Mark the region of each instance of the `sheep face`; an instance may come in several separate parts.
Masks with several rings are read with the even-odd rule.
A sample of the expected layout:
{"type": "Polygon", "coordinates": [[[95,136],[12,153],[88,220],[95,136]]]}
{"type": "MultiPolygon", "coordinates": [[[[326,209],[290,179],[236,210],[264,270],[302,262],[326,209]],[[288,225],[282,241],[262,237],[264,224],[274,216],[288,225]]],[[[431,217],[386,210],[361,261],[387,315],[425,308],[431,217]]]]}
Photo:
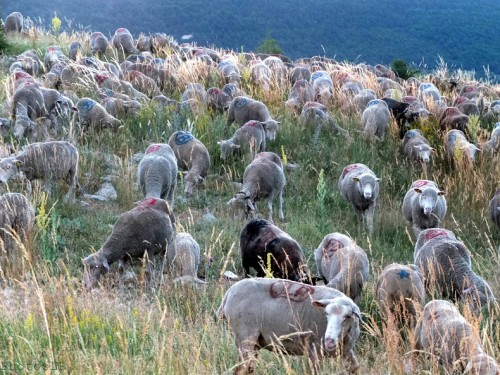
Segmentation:
{"type": "Polygon", "coordinates": [[[20,138],[24,135],[27,130],[36,128],[36,123],[26,117],[18,117],[15,122],[14,126],[13,133],[16,138],[20,138]]]}
{"type": "Polygon", "coordinates": [[[333,352],[342,351],[345,336],[349,334],[351,337],[351,342],[355,342],[359,334],[359,322],[361,317],[361,313],[358,306],[353,303],[348,297],[338,297],[331,300],[312,301],[314,306],[324,309],[327,317],[327,326],[324,338],[324,347],[326,351],[331,353],[333,352]]]}
{"type": "Polygon", "coordinates": [[[227,202],[228,205],[232,205],[240,209],[244,209],[246,213],[252,215],[256,212],[256,208],[250,196],[243,192],[241,192],[237,194],[232,199],[227,202]]]}
{"type": "Polygon", "coordinates": [[[227,156],[228,155],[232,154],[233,151],[239,148],[240,148],[240,146],[229,140],[225,140],[217,142],[220,146],[221,153],[220,156],[222,160],[225,160],[227,156]]]}
{"type": "Polygon", "coordinates": [[[106,258],[99,254],[92,254],[83,260],[85,268],[84,275],[84,287],[88,290],[93,288],[97,283],[100,277],[108,271],[110,267],[106,258]]]}
{"type": "Polygon", "coordinates": [[[432,150],[433,149],[429,146],[424,144],[420,145],[416,145],[412,146],[417,150],[418,159],[427,164],[430,162],[430,158],[432,150]]]}
{"type": "Polygon", "coordinates": [[[356,184],[356,187],[358,191],[364,198],[368,200],[372,199],[374,192],[376,184],[378,184],[379,179],[369,174],[363,174],[358,177],[354,177],[353,180],[356,184]]]}
{"type": "Polygon", "coordinates": [[[430,215],[436,206],[438,201],[438,197],[445,195],[445,192],[436,190],[437,189],[429,188],[423,189],[415,188],[414,190],[418,195],[419,205],[425,215],[430,215]]]}
{"type": "Polygon", "coordinates": [[[7,158],[0,160],[0,184],[6,184],[10,178],[11,179],[18,171],[19,167],[23,165],[23,162],[14,158],[7,158]]]}
{"type": "Polygon", "coordinates": [[[496,362],[495,359],[481,352],[480,354],[473,356],[470,360],[463,374],[478,375],[500,375],[500,368],[496,362]]]}
{"type": "Polygon", "coordinates": [[[460,148],[464,156],[465,154],[471,162],[474,161],[475,155],[475,153],[479,151],[480,153],[480,149],[474,145],[472,144],[468,144],[464,146],[463,146],[460,148]]]}
{"type": "Polygon", "coordinates": [[[189,172],[185,173],[184,178],[185,187],[184,191],[187,196],[189,196],[193,194],[197,191],[199,185],[200,185],[204,182],[204,178],[199,175],[199,174],[192,172],[189,172]]]}
{"type": "Polygon", "coordinates": [[[280,124],[280,122],[273,120],[269,120],[264,123],[265,125],[266,135],[269,140],[274,141],[276,137],[276,132],[280,124]]]}

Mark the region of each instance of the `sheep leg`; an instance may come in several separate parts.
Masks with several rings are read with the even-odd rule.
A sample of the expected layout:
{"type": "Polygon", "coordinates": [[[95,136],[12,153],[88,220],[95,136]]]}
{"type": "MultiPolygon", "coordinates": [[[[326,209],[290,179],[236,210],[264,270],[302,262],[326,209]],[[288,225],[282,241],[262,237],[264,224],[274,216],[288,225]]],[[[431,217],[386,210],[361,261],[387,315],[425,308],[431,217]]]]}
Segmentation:
{"type": "Polygon", "coordinates": [[[246,340],[240,342],[237,346],[239,349],[239,358],[242,363],[237,366],[234,371],[235,375],[253,374],[255,367],[255,360],[257,356],[257,348],[256,341],[247,338],[246,340]]]}
{"type": "Polygon", "coordinates": [[[350,350],[345,356],[346,359],[349,364],[349,373],[354,374],[359,374],[359,369],[360,367],[356,357],[355,356],[352,350],[350,350]]]}
{"type": "Polygon", "coordinates": [[[279,211],[278,215],[280,220],[284,221],[283,206],[283,198],[282,193],[283,195],[283,188],[279,193],[278,195],[279,211]]]}
{"type": "Polygon", "coordinates": [[[269,196],[267,204],[269,212],[269,221],[272,223],[274,223],[272,218],[273,208],[272,209],[274,195],[272,192],[269,196]]]}
{"type": "Polygon", "coordinates": [[[414,224],[412,226],[413,232],[415,236],[415,238],[418,238],[419,235],[422,230],[418,225],[414,224]]]}
{"type": "Polygon", "coordinates": [[[368,230],[370,236],[373,236],[374,226],[374,206],[370,206],[363,214],[368,230]]]}
{"type": "Polygon", "coordinates": [[[77,184],[77,173],[76,166],[75,168],[71,168],[68,175],[70,183],[68,193],[64,196],[65,201],[74,202],[75,200],[75,192],[77,184]]]}

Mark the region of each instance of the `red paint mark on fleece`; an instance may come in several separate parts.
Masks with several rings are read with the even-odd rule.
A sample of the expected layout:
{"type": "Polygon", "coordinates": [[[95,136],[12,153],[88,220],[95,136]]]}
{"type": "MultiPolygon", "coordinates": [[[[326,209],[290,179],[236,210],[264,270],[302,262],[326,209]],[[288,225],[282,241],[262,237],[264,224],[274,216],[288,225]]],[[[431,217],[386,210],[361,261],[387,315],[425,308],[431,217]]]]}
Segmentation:
{"type": "Polygon", "coordinates": [[[120,28],[115,31],[118,33],[123,33],[129,31],[125,28],[120,28]]]}
{"type": "Polygon", "coordinates": [[[430,229],[432,230],[428,230],[425,235],[425,239],[426,241],[439,237],[447,236],[447,234],[446,230],[438,229],[430,229]]]}
{"type": "Polygon", "coordinates": [[[48,52],[55,52],[59,50],[55,47],[49,47],[48,50],[48,52]]]}
{"type": "Polygon", "coordinates": [[[96,83],[101,84],[109,78],[109,76],[101,74],[96,74],[94,77],[94,79],[98,82],[96,83]]]}
{"type": "Polygon", "coordinates": [[[15,75],[15,80],[22,79],[22,78],[31,77],[28,73],[24,72],[16,72],[15,75]]]}
{"type": "Polygon", "coordinates": [[[312,286],[296,283],[285,281],[278,281],[270,284],[269,293],[272,299],[280,298],[284,298],[293,302],[302,302],[309,298],[309,296],[314,294],[314,289],[312,286]]]}
{"type": "Polygon", "coordinates": [[[470,92],[474,91],[475,88],[471,86],[467,86],[469,87],[466,87],[466,92],[470,92]]]}
{"type": "Polygon", "coordinates": [[[456,105],[458,105],[468,100],[468,99],[464,97],[460,97],[456,99],[455,104],[456,105]]]}
{"type": "Polygon", "coordinates": [[[156,204],[157,200],[158,199],[153,198],[149,198],[142,201],[139,206],[141,208],[145,208],[149,206],[154,206],[156,204]]]}
{"type": "Polygon", "coordinates": [[[426,180],[419,180],[415,181],[412,185],[413,188],[418,188],[428,185],[430,181],[426,180]]]}
{"type": "Polygon", "coordinates": [[[332,257],[337,250],[341,249],[346,246],[340,241],[333,239],[331,239],[323,249],[323,255],[328,258],[332,257]]]}
{"type": "Polygon", "coordinates": [[[153,153],[157,151],[161,148],[161,145],[157,144],[155,145],[151,145],[147,148],[146,153],[147,154],[153,153]]]}
{"type": "Polygon", "coordinates": [[[353,170],[358,168],[359,167],[358,164],[352,164],[347,166],[343,169],[342,173],[342,177],[343,177],[348,173],[353,170]]]}
{"type": "Polygon", "coordinates": [[[244,126],[248,126],[253,127],[258,126],[256,125],[260,124],[260,122],[255,120],[250,120],[252,121],[248,121],[247,124],[246,122],[244,126]]]}

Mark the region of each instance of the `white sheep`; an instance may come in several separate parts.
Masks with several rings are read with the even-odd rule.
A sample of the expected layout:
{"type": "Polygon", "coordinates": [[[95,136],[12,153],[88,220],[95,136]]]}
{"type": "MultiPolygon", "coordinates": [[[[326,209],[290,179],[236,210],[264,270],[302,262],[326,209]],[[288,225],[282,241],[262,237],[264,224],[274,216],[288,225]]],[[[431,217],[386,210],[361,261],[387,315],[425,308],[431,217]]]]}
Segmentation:
{"type": "Polygon", "coordinates": [[[229,139],[216,142],[220,145],[221,153],[221,159],[225,159],[227,155],[238,149],[242,148],[249,149],[251,158],[252,161],[255,156],[256,152],[264,152],[266,145],[265,124],[255,120],[251,120],[236,130],[232,137],[229,139]]]}
{"type": "Polygon", "coordinates": [[[388,107],[386,102],[382,100],[376,99],[370,101],[367,105],[365,109],[362,114],[362,121],[364,129],[363,134],[368,137],[378,140],[383,141],[385,136],[386,129],[389,124],[391,119],[391,115],[388,107]]]}
{"type": "Polygon", "coordinates": [[[263,152],[258,154],[254,160],[246,167],[243,177],[243,185],[241,189],[227,204],[236,206],[244,209],[246,213],[254,214],[256,210],[255,202],[263,198],[267,198],[269,213],[269,221],[273,223],[272,216],[272,205],[274,197],[278,196],[279,211],[278,215],[281,220],[284,220],[283,207],[283,192],[286,182],[283,167],[281,160],[277,154],[270,152],[263,152]]]}
{"type": "Polygon", "coordinates": [[[420,232],[414,249],[414,264],[419,267],[424,278],[425,287],[429,294],[436,293],[443,298],[449,298],[455,301],[459,299],[463,300],[474,315],[480,314],[482,308],[489,308],[496,301],[487,282],[472,270],[470,252],[464,244],[456,238],[453,232],[443,229],[430,228],[420,232]]]}
{"type": "Polygon", "coordinates": [[[445,146],[447,157],[451,161],[458,157],[458,158],[462,157],[471,162],[473,162],[475,157],[475,153],[481,150],[476,146],[468,141],[464,133],[461,130],[453,129],[446,133],[445,140],[445,146]]]}
{"type": "Polygon", "coordinates": [[[431,354],[436,357],[448,368],[455,370],[463,371],[467,359],[483,353],[480,340],[477,333],[469,322],[461,315],[459,311],[452,303],[442,300],[433,300],[426,304],[419,320],[415,328],[415,332],[416,348],[431,354]]]}
{"type": "Polygon", "coordinates": [[[379,183],[380,179],[376,177],[373,171],[365,165],[360,163],[356,163],[347,166],[343,169],[338,183],[338,187],[343,198],[347,201],[352,204],[361,220],[367,225],[370,235],[373,235],[374,225],[374,213],[379,193],[379,183]]]}
{"type": "Polygon", "coordinates": [[[204,284],[205,282],[197,278],[198,269],[200,262],[200,246],[192,236],[188,233],[177,233],[173,241],[168,245],[167,252],[168,267],[174,282],[178,282],[183,283],[189,281],[193,283],[204,284]]]}
{"type": "Polygon", "coordinates": [[[369,260],[364,250],[360,247],[349,237],[340,233],[327,234],[315,251],[315,259],[320,275],[328,286],[336,289],[344,293],[351,298],[355,303],[359,303],[363,287],[367,280],[369,275],[369,260]]]}
{"type": "Polygon", "coordinates": [[[379,309],[380,314],[386,321],[391,315],[400,323],[407,323],[411,326],[415,326],[417,315],[424,303],[425,297],[425,292],[422,277],[417,267],[413,264],[407,265],[392,263],[386,267],[378,277],[375,291],[376,299],[379,309]]]}
{"type": "Polygon", "coordinates": [[[340,356],[349,363],[349,372],[357,373],[359,366],[353,350],[360,333],[359,323],[361,319],[360,309],[351,299],[335,289],[323,286],[313,286],[281,279],[252,278],[239,281],[228,289],[217,312],[219,318],[228,320],[235,337],[235,341],[242,363],[235,370],[236,374],[253,373],[255,352],[261,348],[283,351],[290,354],[309,356],[317,372],[318,362],[322,355],[333,356],[340,356]]]}
{"type": "Polygon", "coordinates": [[[440,190],[435,182],[428,180],[417,180],[412,183],[403,200],[402,207],[402,212],[405,219],[409,221],[412,226],[415,237],[424,229],[435,228],[440,226],[446,214],[447,206],[445,196],[445,192],[440,190]]]}

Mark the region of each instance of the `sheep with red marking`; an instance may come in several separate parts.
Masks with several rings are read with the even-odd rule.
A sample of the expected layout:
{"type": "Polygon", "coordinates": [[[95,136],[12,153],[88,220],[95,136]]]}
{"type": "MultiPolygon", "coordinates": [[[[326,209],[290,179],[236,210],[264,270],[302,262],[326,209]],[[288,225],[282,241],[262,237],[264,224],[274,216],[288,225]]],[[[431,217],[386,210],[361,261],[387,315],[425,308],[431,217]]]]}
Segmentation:
{"type": "Polygon", "coordinates": [[[228,289],[216,314],[221,319],[227,320],[235,337],[235,343],[238,349],[241,364],[234,370],[234,374],[248,374],[254,371],[254,362],[258,350],[263,348],[295,355],[306,355],[310,358],[313,368],[310,373],[318,371],[319,361],[323,356],[332,356],[339,357],[346,361],[349,373],[359,373],[359,365],[353,350],[360,333],[361,312],[359,308],[351,299],[335,289],[323,286],[312,286],[280,279],[253,278],[239,281],[228,289]]]}

